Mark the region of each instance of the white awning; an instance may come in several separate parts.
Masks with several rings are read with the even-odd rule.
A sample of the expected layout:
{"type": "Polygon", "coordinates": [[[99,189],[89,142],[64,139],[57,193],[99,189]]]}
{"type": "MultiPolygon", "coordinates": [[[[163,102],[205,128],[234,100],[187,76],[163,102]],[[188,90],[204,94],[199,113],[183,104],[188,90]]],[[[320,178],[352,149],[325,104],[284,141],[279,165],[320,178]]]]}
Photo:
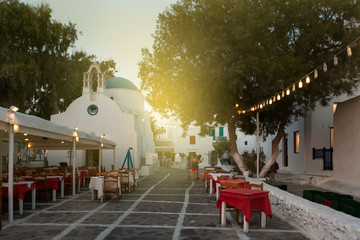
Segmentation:
{"type": "MultiPolygon", "coordinates": [[[[3,136],[3,140],[7,141],[10,122],[13,118],[13,123],[19,125],[19,132],[15,134],[14,141],[17,142],[30,143],[30,149],[40,149],[55,150],[70,149],[72,144],[74,129],[55,123],[49,121],[38,117],[17,112],[12,112],[8,109],[0,107],[0,130],[6,130],[6,132],[3,136]]],[[[116,145],[116,143],[107,139],[101,139],[100,137],[93,134],[84,132],[80,130],[77,130],[77,134],[79,138],[76,148],[79,150],[90,149],[99,149],[100,144],[103,144],[102,149],[113,149],[116,145]]]]}

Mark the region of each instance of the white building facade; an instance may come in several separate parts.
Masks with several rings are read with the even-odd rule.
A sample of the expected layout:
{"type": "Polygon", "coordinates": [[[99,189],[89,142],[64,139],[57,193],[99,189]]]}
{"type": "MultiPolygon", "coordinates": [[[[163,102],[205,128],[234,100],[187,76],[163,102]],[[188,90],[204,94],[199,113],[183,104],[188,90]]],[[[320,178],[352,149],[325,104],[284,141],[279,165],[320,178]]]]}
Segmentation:
{"type": "Polygon", "coordinates": [[[178,154],[182,153],[187,156],[196,155],[201,155],[203,159],[203,163],[199,166],[206,166],[210,165],[209,158],[209,153],[214,150],[213,143],[220,137],[224,137],[228,138],[228,131],[226,126],[214,127],[211,128],[209,134],[204,136],[200,136],[200,127],[191,125],[189,126],[185,136],[183,136],[183,129],[180,122],[176,121],[170,121],[170,120],[166,123],[164,123],[165,132],[157,136],[155,140],[155,148],[160,158],[164,153],[178,154]]]}
{"type": "MultiPolygon", "coordinates": [[[[116,169],[121,168],[123,164],[128,151],[131,153],[132,163],[134,168],[139,168],[144,164],[147,152],[154,152],[155,148],[150,123],[150,116],[144,109],[144,98],[142,94],[133,83],[124,78],[116,77],[105,80],[104,76],[100,69],[99,64],[93,63],[84,75],[82,96],[73,101],[69,106],[65,112],[57,114],[51,116],[51,121],[73,128],[77,127],[81,130],[93,133],[98,136],[106,138],[113,141],[117,144],[114,151],[101,151],[101,153],[97,150],[77,151],[77,159],[79,166],[98,166],[99,162],[99,158],[102,158],[102,165],[107,171],[113,167],[116,169]],[[102,153],[102,157],[98,156],[102,153]]],[[[49,165],[53,165],[60,161],[61,162],[68,161],[68,153],[61,151],[49,151],[49,165]]]]}
{"type": "MultiPolygon", "coordinates": [[[[335,126],[334,119],[336,106],[352,98],[344,94],[338,97],[333,98],[328,107],[317,105],[314,110],[305,113],[304,117],[293,117],[292,123],[285,128],[286,135],[279,144],[279,147],[282,151],[277,160],[281,171],[297,174],[306,174],[316,176],[332,177],[338,179],[345,179],[350,180],[346,171],[340,171],[344,162],[347,166],[358,166],[355,162],[354,154],[356,155],[355,148],[345,150],[345,146],[358,141],[359,137],[356,131],[357,127],[354,123],[349,125],[344,125],[345,119],[352,118],[356,111],[349,107],[341,113],[341,117],[337,116],[339,128],[335,126]],[[341,129],[345,126],[354,129],[350,132],[346,133],[341,129]],[[353,163],[347,165],[347,160],[353,163]]],[[[256,153],[256,135],[242,135],[242,133],[237,133],[237,144],[239,153],[246,151],[250,152],[254,149],[256,153]]],[[[260,138],[260,151],[263,151],[267,160],[271,155],[271,141],[275,136],[271,135],[264,143],[260,138]]],[[[350,174],[352,180],[360,181],[360,172],[350,174]]]]}

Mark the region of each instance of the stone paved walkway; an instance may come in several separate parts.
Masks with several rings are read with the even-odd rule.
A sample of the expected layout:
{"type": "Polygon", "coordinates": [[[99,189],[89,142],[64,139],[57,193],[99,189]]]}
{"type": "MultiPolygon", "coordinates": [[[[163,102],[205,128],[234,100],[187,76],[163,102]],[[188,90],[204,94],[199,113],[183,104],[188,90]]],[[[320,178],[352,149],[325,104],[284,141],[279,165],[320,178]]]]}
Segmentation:
{"type": "Polygon", "coordinates": [[[243,233],[242,227],[235,222],[235,216],[227,213],[227,226],[222,228],[219,222],[219,211],[216,207],[215,195],[210,196],[204,188],[203,182],[199,181],[195,183],[187,180],[187,170],[177,169],[161,169],[158,173],[141,179],[135,191],[131,193],[125,193],[119,202],[113,199],[101,203],[96,200],[92,200],[89,190],[84,188],[79,195],[59,200],[55,203],[49,202],[37,203],[37,209],[32,212],[30,203],[26,204],[23,216],[19,216],[16,209],[14,215],[15,220],[13,224],[6,223],[7,215],[3,213],[3,229],[0,233],[0,240],[13,239],[134,239],[243,239],[288,239],[292,240],[306,239],[300,232],[278,218],[275,213],[268,221],[266,229],[260,229],[260,216],[256,212],[251,220],[249,233],[243,233]]]}

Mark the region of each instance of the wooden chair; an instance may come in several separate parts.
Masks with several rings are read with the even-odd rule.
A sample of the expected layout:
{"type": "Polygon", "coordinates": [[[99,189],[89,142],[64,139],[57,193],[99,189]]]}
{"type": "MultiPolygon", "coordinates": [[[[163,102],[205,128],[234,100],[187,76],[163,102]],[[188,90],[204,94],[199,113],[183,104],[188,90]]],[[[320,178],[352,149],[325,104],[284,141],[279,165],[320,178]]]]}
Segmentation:
{"type": "MultiPolygon", "coordinates": [[[[226,211],[231,212],[236,212],[236,219],[237,223],[240,223],[240,210],[231,206],[227,204],[226,205],[225,213],[226,211]]],[[[219,190],[229,189],[238,188],[238,184],[234,183],[220,183],[220,187],[219,190]]],[[[220,207],[220,212],[219,221],[221,224],[221,209],[220,207]]]]}
{"type": "Polygon", "coordinates": [[[235,180],[240,180],[244,181],[247,179],[243,176],[236,176],[236,175],[232,178],[235,180]]]}
{"type": "Polygon", "coordinates": [[[99,172],[101,173],[97,173],[96,176],[105,176],[103,177],[108,176],[108,173],[104,172],[99,172]]]}
{"type": "Polygon", "coordinates": [[[248,184],[247,184],[243,187],[245,188],[252,189],[263,190],[263,183],[259,184],[256,184],[250,183],[248,184]]]}
{"type": "Polygon", "coordinates": [[[51,189],[48,189],[47,184],[47,175],[44,173],[40,174],[36,174],[33,179],[37,182],[36,189],[36,196],[39,197],[43,196],[43,198],[46,202],[47,200],[47,196],[49,193],[51,197],[51,189]]]}
{"type": "Polygon", "coordinates": [[[122,192],[126,191],[130,192],[131,187],[130,186],[130,176],[128,172],[122,172],[121,175],[121,183],[122,181],[121,187],[122,189],[121,190],[122,192]]]}
{"type": "Polygon", "coordinates": [[[106,201],[106,196],[110,196],[110,199],[112,195],[116,195],[116,200],[119,201],[120,197],[119,193],[118,178],[116,175],[108,175],[104,177],[104,201],[106,201]]]}

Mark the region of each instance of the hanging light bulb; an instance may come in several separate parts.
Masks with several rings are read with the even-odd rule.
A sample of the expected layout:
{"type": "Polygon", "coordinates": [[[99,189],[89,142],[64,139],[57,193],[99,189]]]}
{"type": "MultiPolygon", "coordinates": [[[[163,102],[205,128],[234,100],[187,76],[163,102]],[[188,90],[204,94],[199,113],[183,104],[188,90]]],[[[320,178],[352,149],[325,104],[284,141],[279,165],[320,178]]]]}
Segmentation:
{"type": "Polygon", "coordinates": [[[286,91],[286,95],[290,95],[290,89],[287,89],[286,91]]]}
{"type": "Polygon", "coordinates": [[[303,84],[301,80],[300,79],[299,86],[298,84],[299,88],[301,88],[303,87],[303,84]]]}
{"type": "Polygon", "coordinates": [[[266,105],[270,104],[269,103],[269,100],[266,100],[266,105]]]}
{"type": "Polygon", "coordinates": [[[239,110],[237,111],[240,116],[241,112],[241,111],[239,110]]]}
{"type": "Polygon", "coordinates": [[[323,71],[326,72],[327,70],[327,64],[325,62],[323,65],[323,71]]]}
{"type": "Polygon", "coordinates": [[[235,104],[236,108],[240,105],[236,104],[236,106],[235,104]]]}
{"type": "Polygon", "coordinates": [[[314,73],[314,79],[318,78],[318,72],[315,68],[314,73]]]}
{"type": "Polygon", "coordinates": [[[270,99],[269,102],[270,106],[271,105],[273,101],[270,99]]]}
{"type": "Polygon", "coordinates": [[[276,97],[274,95],[273,100],[274,103],[276,101],[276,97]]]}
{"type": "Polygon", "coordinates": [[[293,84],[292,89],[292,91],[295,91],[296,89],[295,84],[293,84]]]}
{"type": "Polygon", "coordinates": [[[308,75],[306,78],[306,83],[310,83],[310,77],[308,75]]]}
{"type": "Polygon", "coordinates": [[[282,97],[286,96],[285,95],[285,92],[283,90],[282,92],[282,97]]]}
{"type": "Polygon", "coordinates": [[[278,100],[280,100],[281,99],[280,94],[278,94],[277,99],[278,100]]]}
{"type": "Polygon", "coordinates": [[[243,109],[243,113],[246,113],[245,109],[244,111],[243,109]]]}
{"type": "Polygon", "coordinates": [[[347,54],[349,57],[352,56],[352,51],[350,45],[348,45],[347,48],[347,54]]]}
{"type": "Polygon", "coordinates": [[[260,108],[262,109],[263,108],[263,104],[260,104],[260,108]]]}
{"type": "Polygon", "coordinates": [[[336,55],[334,55],[334,64],[335,66],[338,65],[338,59],[336,55]]]}

